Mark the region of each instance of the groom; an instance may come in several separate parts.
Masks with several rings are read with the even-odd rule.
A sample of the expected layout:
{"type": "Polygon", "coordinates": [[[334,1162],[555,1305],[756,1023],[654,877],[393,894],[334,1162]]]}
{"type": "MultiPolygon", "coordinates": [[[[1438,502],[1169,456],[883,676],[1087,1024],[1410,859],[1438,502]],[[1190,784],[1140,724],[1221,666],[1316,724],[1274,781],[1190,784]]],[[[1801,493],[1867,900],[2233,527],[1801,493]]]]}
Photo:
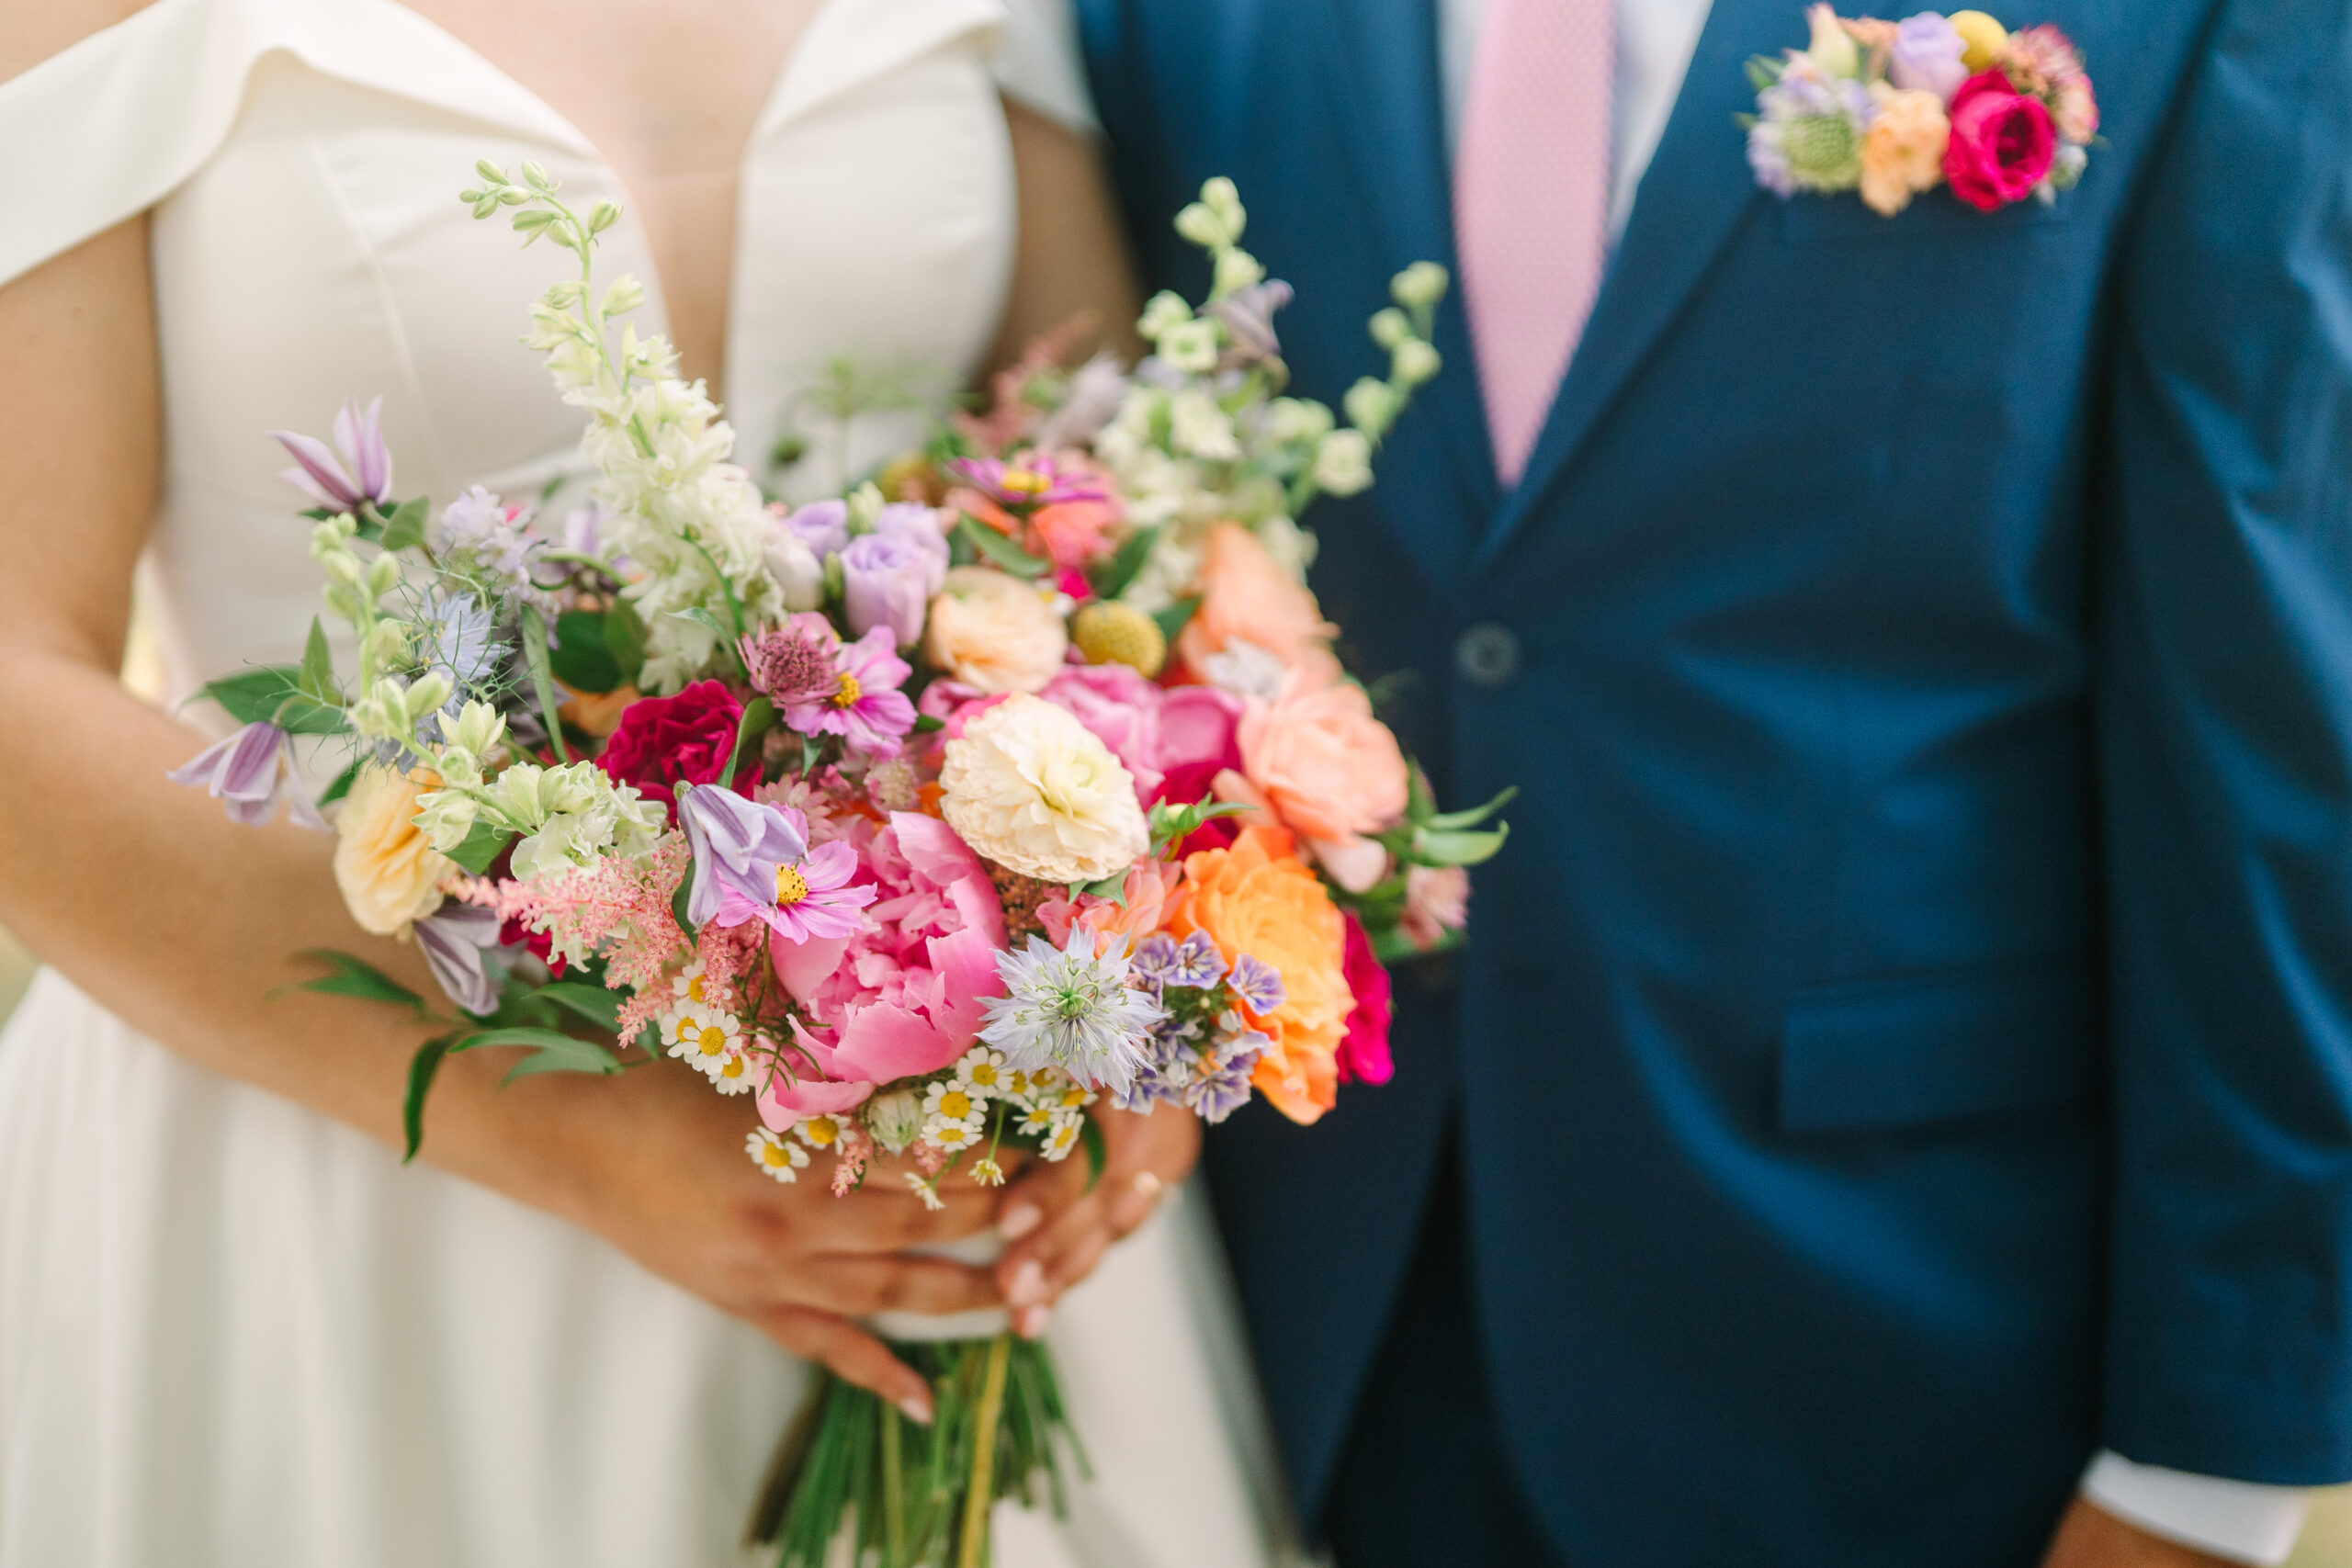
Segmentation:
{"type": "Polygon", "coordinates": [[[2312,1486],[2352,1474],[2352,26],[2342,0],[2031,0],[2086,56],[2104,121],[2078,188],[1984,215],[1936,190],[1889,220],[1846,194],[1779,200],[1757,188],[1734,116],[1755,107],[1742,62],[1807,39],[1795,0],[1080,0],[1090,62],[1127,211],[1155,286],[1204,283],[1166,221],[1209,175],[1231,175],[1254,211],[1246,243],[1300,295],[1281,323],[1298,387],[1328,400],[1379,361],[1362,323],[1405,263],[1443,260],[1459,281],[1438,335],[1448,367],[1383,450],[1375,491],[1321,512],[1317,586],[1364,675],[1408,671],[1395,723],[1454,803],[1519,785],[1510,845],[1477,876],[1472,945],[1400,982],[1396,1077],[1308,1133],[1254,1113],[1211,1139],[1210,1171],[1297,1497],[1341,1563],[1984,1568],[2278,1561],[2312,1486]]]}

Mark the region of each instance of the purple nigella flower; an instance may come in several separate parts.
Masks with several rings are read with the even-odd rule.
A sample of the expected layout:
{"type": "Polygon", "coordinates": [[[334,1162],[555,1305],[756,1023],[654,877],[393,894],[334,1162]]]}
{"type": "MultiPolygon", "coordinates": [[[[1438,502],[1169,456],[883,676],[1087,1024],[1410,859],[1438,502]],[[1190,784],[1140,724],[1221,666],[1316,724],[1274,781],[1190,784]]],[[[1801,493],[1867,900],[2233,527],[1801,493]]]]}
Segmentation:
{"type": "Polygon", "coordinates": [[[357,512],[364,503],[381,503],[390,496],[392,461],[380,434],[380,396],[361,412],[355,400],[348,400],[334,422],[333,434],[343,462],[317,439],[286,431],[270,432],[296,460],[297,467],[283,471],[281,477],[331,512],[357,512]]]}
{"type": "Polygon", "coordinates": [[[1223,368],[1239,367],[1280,358],[1280,344],[1272,324],[1273,313],[1290,303],[1295,295],[1291,286],[1282,280],[1270,280],[1242,288],[1209,303],[1204,309],[1226,327],[1230,344],[1223,368]]]}
{"type": "Polygon", "coordinates": [[[1253,1012],[1262,1017],[1279,1009],[1286,998],[1286,989],[1279,971],[1245,953],[1236,959],[1227,983],[1253,1012]]]}
{"type": "Polygon", "coordinates": [[[956,459],[946,466],[998,504],[1010,508],[1028,508],[1080,501],[1106,500],[1108,491],[1095,479],[1076,471],[1067,472],[1049,457],[1034,453],[1018,456],[1010,461],[992,458],[956,459]]]}
{"type": "Polygon", "coordinates": [[[205,787],[210,795],[223,802],[232,819],[248,827],[268,823],[281,799],[287,804],[289,818],[300,825],[323,830],[328,826],[293,775],[288,733],[267,722],[254,722],[209,747],[167,777],[181,784],[205,787]]]}
{"type": "Polygon", "coordinates": [[[469,1013],[486,1016],[496,1010],[497,994],[484,957],[486,951],[499,947],[502,921],[492,910],[468,905],[446,902],[433,914],[413,923],[412,930],[436,981],[452,1002],[469,1013]]]}

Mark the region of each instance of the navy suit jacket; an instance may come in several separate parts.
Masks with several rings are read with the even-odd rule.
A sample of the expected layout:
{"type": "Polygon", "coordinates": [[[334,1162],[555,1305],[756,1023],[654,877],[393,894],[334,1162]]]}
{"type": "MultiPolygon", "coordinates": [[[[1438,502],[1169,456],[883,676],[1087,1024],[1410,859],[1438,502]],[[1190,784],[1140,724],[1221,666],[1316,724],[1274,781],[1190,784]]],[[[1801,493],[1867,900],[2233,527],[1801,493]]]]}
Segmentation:
{"type": "MultiPolygon", "coordinates": [[[[1754,187],[1733,116],[1753,105],[1742,61],[1804,41],[1800,0],[1718,0],[1525,481],[1498,492],[1459,306],[1441,316],[1445,368],[1383,449],[1374,492],[1321,508],[1316,585],[1361,673],[1408,672],[1393,720],[1454,805],[1518,784],[1509,848],[1476,875],[1472,943],[1436,974],[1400,981],[1396,1078],[1306,1130],[1253,1110],[1212,1136],[1208,1167],[1294,1482],[1314,1517],[1450,1130],[1460,1140],[1483,1353],[1520,1480],[1573,1563],[2027,1564],[2095,1446],[2188,1471],[2299,1484],[2352,1476],[2352,10],[2341,0],[2041,0],[2087,56],[2105,124],[2079,189],[1984,216],[1939,190],[1887,220],[1849,197],[1778,200],[1754,187]]],[[[1382,360],[1363,327],[1399,266],[1453,256],[1430,0],[1079,0],[1122,201],[1155,287],[1205,282],[1167,220],[1209,175],[1232,175],[1251,209],[1247,245],[1301,294],[1280,325],[1299,388],[1329,400],[1382,360]]]]}

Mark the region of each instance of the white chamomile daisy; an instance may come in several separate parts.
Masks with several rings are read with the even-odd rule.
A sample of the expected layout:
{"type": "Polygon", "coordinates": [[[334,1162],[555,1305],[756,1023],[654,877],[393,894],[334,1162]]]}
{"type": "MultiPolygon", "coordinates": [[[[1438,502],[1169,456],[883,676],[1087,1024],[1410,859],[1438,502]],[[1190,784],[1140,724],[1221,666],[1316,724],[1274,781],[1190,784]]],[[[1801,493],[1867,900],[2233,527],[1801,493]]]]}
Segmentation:
{"type": "Polygon", "coordinates": [[[1044,1158],[1049,1162],[1057,1162],[1068,1156],[1080,1140],[1082,1124],[1082,1117],[1073,1115],[1055,1118],[1045,1136],[1041,1151],[1044,1158]]]}
{"type": "Polygon", "coordinates": [[[1031,1075],[1018,1069],[1006,1068],[1001,1071],[1001,1078],[1004,1094],[1013,1100],[1024,1100],[1031,1092],[1031,1075]]]}
{"type": "Polygon", "coordinates": [[[927,1210],[935,1211],[944,1210],[945,1204],[937,1192],[936,1179],[927,1178],[917,1172],[906,1172],[906,1179],[914,1194],[921,1199],[927,1210]]]}
{"type": "Polygon", "coordinates": [[[714,999],[707,991],[705,981],[705,965],[699,959],[684,967],[672,981],[673,994],[683,1002],[700,1009],[709,1007],[714,999]]]}
{"type": "Polygon", "coordinates": [[[1059,1112],[1072,1114],[1093,1103],[1098,1097],[1095,1093],[1075,1083],[1066,1083],[1047,1102],[1059,1112]]]}
{"type": "Polygon", "coordinates": [[[1002,1168],[993,1157],[983,1156],[972,1166],[971,1176],[976,1183],[989,1186],[1001,1186],[1005,1179],[1002,1168]]]}
{"type": "Polygon", "coordinates": [[[842,1130],[842,1119],[830,1113],[807,1117],[797,1123],[793,1131],[813,1150],[820,1151],[837,1147],[842,1130]]]}
{"type": "Polygon", "coordinates": [[[968,1052],[955,1065],[955,1081],[977,1099],[991,1098],[1010,1092],[1002,1053],[980,1044],[968,1052]]]}
{"type": "Polygon", "coordinates": [[[959,1081],[932,1084],[926,1090],[922,1109],[926,1122],[949,1122],[967,1125],[976,1134],[985,1113],[985,1099],[959,1081]]]}
{"type": "Polygon", "coordinates": [[[771,1130],[762,1127],[747,1136],[746,1149],[753,1163],[779,1182],[788,1184],[797,1180],[797,1171],[808,1164],[808,1153],[771,1130]]]}
{"type": "Polygon", "coordinates": [[[685,1060],[714,1078],[731,1054],[740,1053],[743,1045],[739,1021],[732,1015],[691,1005],[666,1013],[662,1020],[662,1035],[672,1057],[685,1060]]]}
{"type": "Polygon", "coordinates": [[[710,1073],[714,1085],[722,1095],[733,1096],[750,1092],[756,1087],[758,1077],[752,1055],[744,1051],[729,1052],[715,1069],[710,1073]]]}
{"type": "Polygon", "coordinates": [[[944,1152],[952,1154],[972,1146],[979,1140],[980,1130],[971,1122],[934,1116],[926,1126],[923,1135],[925,1141],[944,1152]]]}
{"type": "Polygon", "coordinates": [[[1049,1133],[1058,1120],[1051,1104],[1033,1104],[1024,1108],[1018,1129],[1024,1134],[1042,1137],[1049,1133]]]}

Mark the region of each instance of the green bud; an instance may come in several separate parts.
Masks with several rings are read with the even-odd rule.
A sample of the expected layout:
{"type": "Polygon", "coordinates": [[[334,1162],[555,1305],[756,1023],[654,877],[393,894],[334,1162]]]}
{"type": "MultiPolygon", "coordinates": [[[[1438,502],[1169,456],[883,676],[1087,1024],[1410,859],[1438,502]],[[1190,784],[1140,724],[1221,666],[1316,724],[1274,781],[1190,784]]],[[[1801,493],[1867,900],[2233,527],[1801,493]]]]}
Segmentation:
{"type": "Polygon", "coordinates": [[[1394,418],[1396,395],[1387,383],[1377,378],[1367,377],[1359,379],[1343,397],[1343,408],[1351,423],[1359,429],[1374,435],[1385,434],[1394,418]]]}
{"type": "Polygon", "coordinates": [[[1442,299],[1450,285],[1450,276],[1446,268],[1433,262],[1420,261],[1411,265],[1392,278],[1391,288],[1392,297],[1397,304],[1410,310],[1430,310],[1442,299]]]}
{"type": "Polygon", "coordinates": [[[1371,318],[1369,325],[1370,336],[1383,348],[1392,351],[1413,335],[1411,323],[1402,310],[1391,307],[1383,310],[1371,318]]]}
{"type": "Polygon", "coordinates": [[[1392,376],[1395,381],[1407,388],[1414,388],[1427,383],[1438,374],[1442,367],[1442,357],[1432,345],[1418,338],[1411,338],[1396,345],[1392,355],[1392,376]]]}

